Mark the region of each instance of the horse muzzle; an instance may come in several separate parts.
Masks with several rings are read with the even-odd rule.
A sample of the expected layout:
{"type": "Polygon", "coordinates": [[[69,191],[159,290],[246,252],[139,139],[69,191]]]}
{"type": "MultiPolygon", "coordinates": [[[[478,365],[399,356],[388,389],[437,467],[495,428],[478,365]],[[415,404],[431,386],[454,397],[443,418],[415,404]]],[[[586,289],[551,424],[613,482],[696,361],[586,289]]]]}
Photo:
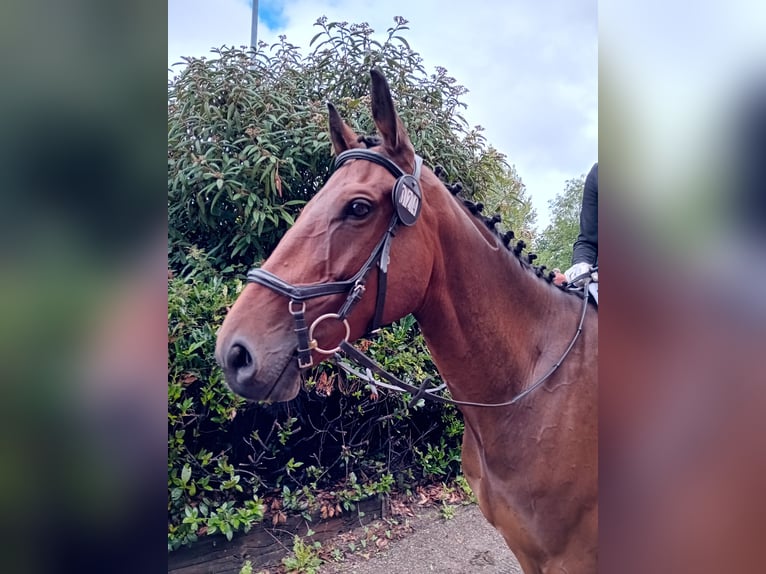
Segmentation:
{"type": "Polygon", "coordinates": [[[254,346],[243,339],[239,338],[228,344],[221,345],[216,351],[216,359],[223,371],[226,383],[234,393],[250,400],[276,402],[292,400],[300,390],[300,373],[293,350],[259,360],[254,346]]]}

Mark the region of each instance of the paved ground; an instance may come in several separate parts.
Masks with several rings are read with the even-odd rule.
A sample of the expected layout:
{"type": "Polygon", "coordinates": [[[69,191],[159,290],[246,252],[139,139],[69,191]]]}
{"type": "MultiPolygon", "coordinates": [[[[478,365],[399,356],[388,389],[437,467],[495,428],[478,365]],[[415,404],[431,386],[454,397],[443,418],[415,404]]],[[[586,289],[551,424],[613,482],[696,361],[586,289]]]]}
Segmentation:
{"type": "Polygon", "coordinates": [[[320,574],[474,574],[522,574],[519,564],[498,532],[486,522],[476,504],[457,507],[453,518],[445,521],[435,509],[422,510],[415,518],[408,519],[415,530],[403,539],[390,543],[388,548],[366,560],[359,556],[353,556],[337,564],[327,564],[321,568],[320,574]]]}

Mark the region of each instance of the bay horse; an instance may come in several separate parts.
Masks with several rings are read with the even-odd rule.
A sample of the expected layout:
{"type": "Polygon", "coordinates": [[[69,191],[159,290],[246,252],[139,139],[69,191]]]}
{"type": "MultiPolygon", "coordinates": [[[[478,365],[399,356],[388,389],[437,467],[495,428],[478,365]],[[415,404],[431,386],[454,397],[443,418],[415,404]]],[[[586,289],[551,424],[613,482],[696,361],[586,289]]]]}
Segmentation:
{"type": "Polygon", "coordinates": [[[380,139],[359,138],[329,102],[329,126],[337,169],[313,198],[261,268],[248,273],[248,283],[225,318],[217,337],[216,357],[233,392],[255,401],[288,401],[301,389],[301,370],[341,348],[336,341],[354,341],[372,329],[412,313],[417,320],[434,361],[454,400],[470,404],[460,405],[465,424],[462,449],[463,470],[485,517],[501,534],[527,574],[557,573],[580,574],[596,572],[598,548],[597,363],[597,308],[539,276],[518,249],[508,250],[499,236],[465,206],[419,158],[398,115],[384,76],[374,68],[371,72],[371,108],[380,139]]]}

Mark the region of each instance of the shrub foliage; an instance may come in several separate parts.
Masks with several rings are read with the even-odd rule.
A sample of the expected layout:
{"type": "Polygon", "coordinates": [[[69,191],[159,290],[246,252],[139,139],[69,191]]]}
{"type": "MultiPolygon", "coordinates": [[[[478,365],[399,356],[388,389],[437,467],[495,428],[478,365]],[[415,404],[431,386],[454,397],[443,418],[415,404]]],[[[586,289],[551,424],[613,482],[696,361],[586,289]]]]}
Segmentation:
{"type": "MultiPolygon", "coordinates": [[[[329,363],[312,370],[305,380],[306,391],[289,403],[269,405],[249,404],[231,394],[222,381],[221,371],[214,363],[215,330],[242,285],[238,279],[228,282],[216,278],[206,281],[171,280],[169,286],[169,451],[168,462],[169,514],[169,549],[192,542],[201,534],[221,533],[229,537],[237,530],[247,530],[269,510],[272,520],[278,522],[282,512],[341,511],[353,510],[355,502],[376,494],[386,494],[393,487],[406,490],[425,480],[453,478],[459,470],[459,443],[463,428],[457,410],[430,402],[408,407],[409,395],[379,395],[376,400],[369,388],[329,363]]],[[[373,357],[397,376],[414,381],[438,375],[411,315],[386,330],[374,341],[359,342],[373,357]]]]}
{"type": "MultiPolygon", "coordinates": [[[[480,127],[470,128],[461,115],[463,88],[441,66],[430,74],[404,37],[408,22],[399,17],[380,41],[368,25],[318,21],[311,52],[305,56],[284,37],[274,46],[259,45],[257,50],[220,48],[208,59],[189,58],[168,85],[168,159],[169,265],[173,276],[168,285],[169,363],[168,402],[168,547],[171,551],[204,535],[222,534],[229,538],[265,518],[278,525],[286,512],[333,514],[352,510],[356,501],[397,488],[407,489],[424,480],[446,480],[458,474],[462,421],[455,408],[427,402],[408,407],[408,395],[374,397],[369,388],[326,363],[306,373],[305,391],[290,403],[273,405],[247,403],[229,392],[213,359],[215,333],[242,286],[242,272],[266,257],[297,216],[302,205],[316,193],[330,173],[332,163],[325,100],[330,99],[358,133],[374,133],[369,104],[369,68],[376,65],[383,70],[416,149],[432,167],[438,163],[476,199],[493,198],[500,202],[523,187],[514,169],[485,141],[480,127]]],[[[426,376],[439,378],[413,318],[407,316],[372,340],[358,343],[395,375],[414,383],[426,376]]]]}
{"type": "Polygon", "coordinates": [[[547,262],[550,268],[558,267],[562,272],[571,265],[573,245],[579,233],[580,212],[584,185],[586,175],[578,177],[565,182],[565,190],[549,202],[552,214],[552,221],[539,235],[535,243],[538,255],[542,260],[547,262]]]}
{"type": "Polygon", "coordinates": [[[465,89],[441,67],[428,74],[419,55],[411,49],[402,34],[407,29],[406,20],[398,17],[382,41],[376,40],[369,25],[337,23],[319,19],[312,52],[305,56],[285,38],[269,48],[262,43],[257,50],[218,48],[211,59],[190,58],[168,86],[168,122],[169,260],[173,270],[186,276],[195,271],[194,254],[202,252],[217,272],[236,273],[265,258],[294,220],[303,204],[315,194],[330,174],[332,163],[325,102],[329,99],[359,133],[374,134],[369,102],[369,68],[379,66],[388,80],[399,111],[416,149],[430,165],[442,164],[450,178],[463,181],[466,190],[474,190],[479,198],[512,195],[519,189],[519,178],[498,151],[487,145],[480,126],[470,128],[461,114],[465,89]]]}

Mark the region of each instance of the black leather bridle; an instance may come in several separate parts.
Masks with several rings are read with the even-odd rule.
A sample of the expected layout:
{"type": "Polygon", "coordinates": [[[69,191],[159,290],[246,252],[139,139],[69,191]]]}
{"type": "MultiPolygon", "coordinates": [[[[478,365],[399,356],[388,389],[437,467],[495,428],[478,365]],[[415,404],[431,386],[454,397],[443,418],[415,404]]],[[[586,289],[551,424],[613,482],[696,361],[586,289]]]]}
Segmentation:
{"type": "Polygon", "coordinates": [[[384,168],[396,178],[392,194],[394,211],[386,230],[368,258],[356,274],[346,280],[300,285],[290,284],[268,271],[258,268],[250,270],[247,275],[247,282],[257,283],[289,299],[288,309],[295,322],[295,332],[298,339],[297,357],[300,369],[313,366],[312,350],[329,355],[335,354],[341,348],[327,349],[320,348],[313,336],[316,326],[323,321],[334,319],[342,322],[346,330],[344,342],[348,341],[350,327],[346,319],[366,290],[365,284],[372,268],[377,264],[379,271],[375,313],[367,332],[373,333],[381,326],[387,287],[387,273],[391,241],[399,225],[411,226],[416,222],[422,206],[422,196],[419,183],[422,161],[421,156],[415,156],[415,169],[412,175],[406,173],[392,161],[379,153],[365,149],[350,149],[339,154],[335,161],[335,169],[339,168],[351,160],[358,159],[372,162],[384,168]],[[347,297],[338,312],[321,315],[308,328],[305,321],[306,300],[342,293],[346,293],[347,297]]]}
{"type": "Polygon", "coordinates": [[[379,270],[376,309],[368,331],[373,334],[381,325],[387,285],[387,272],[391,242],[399,225],[412,226],[417,221],[422,205],[422,195],[419,184],[422,158],[415,155],[415,170],[411,176],[385,156],[366,149],[351,149],[340,153],[335,160],[336,169],[353,159],[369,161],[383,167],[396,178],[392,194],[394,211],[386,230],[368,258],[356,274],[345,280],[295,286],[260,268],[249,270],[246,282],[258,283],[289,299],[288,309],[295,322],[295,332],[298,339],[297,356],[300,369],[313,366],[312,350],[321,354],[335,355],[337,366],[367,382],[373,393],[377,395],[377,387],[411,394],[410,407],[423,398],[460,406],[483,407],[500,407],[513,405],[542,385],[558,368],[569,354],[582,331],[588,303],[587,285],[591,278],[591,271],[573,281],[583,280],[583,305],[575,334],[560,358],[535,382],[509,400],[497,403],[482,403],[454,400],[438,394],[446,385],[430,386],[432,380],[428,377],[418,386],[411,385],[393,375],[349,343],[350,327],[346,318],[365,292],[365,284],[372,268],[377,264],[379,270]],[[305,321],[306,300],[344,293],[348,295],[338,312],[321,315],[308,328],[305,321]],[[321,349],[313,336],[316,326],[329,318],[341,321],[345,328],[345,336],[334,349],[321,349]],[[364,372],[357,370],[341,360],[340,353],[354,361],[364,372]],[[387,383],[378,382],[373,375],[381,376],[387,383]]]}

